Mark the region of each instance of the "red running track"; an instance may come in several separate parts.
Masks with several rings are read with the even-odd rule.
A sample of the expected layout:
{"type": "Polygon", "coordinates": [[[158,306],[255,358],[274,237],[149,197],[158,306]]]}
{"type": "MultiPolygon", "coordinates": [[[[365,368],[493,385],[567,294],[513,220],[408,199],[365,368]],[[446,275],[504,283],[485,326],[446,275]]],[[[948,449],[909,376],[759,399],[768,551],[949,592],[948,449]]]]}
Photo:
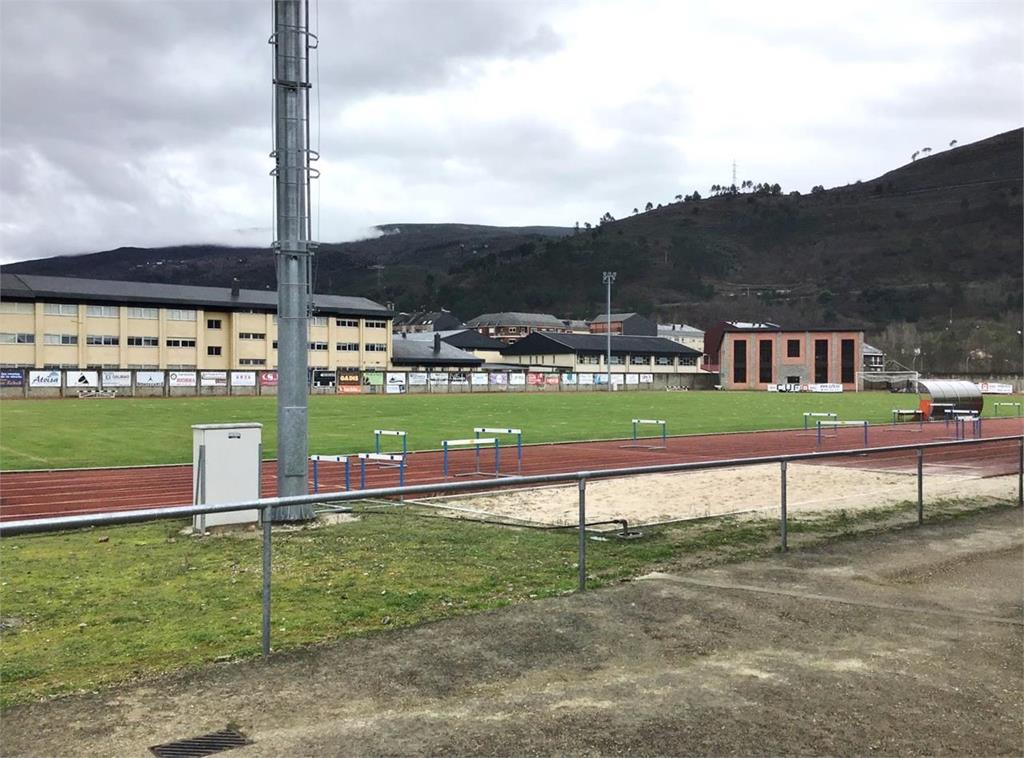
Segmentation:
{"type": "MultiPolygon", "coordinates": [[[[66,514],[84,514],[192,503],[191,464],[147,467],[13,472],[0,474],[0,520],[24,519],[66,514]]],[[[778,431],[670,437],[666,449],[656,450],[623,447],[629,440],[531,445],[523,447],[523,474],[555,473],[669,463],[689,462],[863,448],[863,429],[852,427],[840,429],[817,448],[814,432],[778,431]]],[[[977,476],[1007,475],[1017,471],[1019,446],[1013,442],[925,452],[926,469],[977,476]]],[[[949,439],[952,430],[939,421],[920,428],[914,423],[872,426],[869,431],[869,447],[909,444],[949,439]]],[[[410,452],[407,461],[405,484],[435,483],[443,481],[440,451],[410,452]]],[[[915,453],[881,453],[856,459],[836,458],[834,464],[893,470],[911,470],[916,464],[915,453]]],[[[1024,434],[1024,419],[985,419],[983,436],[992,437],[1024,434]]],[[[343,466],[336,464],[321,464],[319,471],[320,491],[343,490],[343,466]]],[[[367,487],[398,486],[398,469],[367,467],[367,487]]],[[[474,469],[473,450],[460,450],[450,454],[451,473],[470,472],[474,469]]],[[[276,463],[264,462],[261,477],[262,492],[269,496],[276,492],[276,463]]],[[[503,473],[515,473],[515,449],[507,446],[501,452],[503,473]]],[[[358,486],[358,465],[352,465],[352,485],[358,486]]],[[[481,462],[493,461],[493,454],[481,451],[481,462]]]]}

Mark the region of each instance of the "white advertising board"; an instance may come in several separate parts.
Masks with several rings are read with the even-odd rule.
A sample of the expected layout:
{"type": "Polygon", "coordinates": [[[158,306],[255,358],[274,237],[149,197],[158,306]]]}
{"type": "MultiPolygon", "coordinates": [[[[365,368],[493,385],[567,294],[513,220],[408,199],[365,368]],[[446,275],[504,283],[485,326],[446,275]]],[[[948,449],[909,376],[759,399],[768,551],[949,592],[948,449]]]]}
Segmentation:
{"type": "Polygon", "coordinates": [[[449,380],[448,374],[444,372],[429,372],[429,384],[438,386],[443,385],[447,385],[449,380]]]}
{"type": "Polygon", "coordinates": [[[811,392],[826,393],[839,393],[843,392],[843,385],[834,383],[823,383],[819,384],[812,384],[808,385],[808,390],[811,392]]]}
{"type": "Polygon", "coordinates": [[[99,386],[99,373],[96,371],[67,371],[65,374],[65,387],[95,388],[99,386]]]}
{"type": "Polygon", "coordinates": [[[202,371],[200,375],[200,386],[207,387],[226,387],[228,380],[226,371],[202,371]]]}
{"type": "Polygon", "coordinates": [[[58,370],[44,370],[40,371],[29,371],[29,387],[60,387],[61,383],[61,372],[58,370]]]}
{"type": "Polygon", "coordinates": [[[564,385],[577,385],[577,374],[570,372],[561,374],[561,383],[564,385]]]}
{"type": "Polygon", "coordinates": [[[256,371],[233,371],[231,374],[231,382],[232,386],[241,387],[256,387],[256,371]]]}
{"type": "Polygon", "coordinates": [[[472,386],[488,386],[488,377],[487,373],[481,372],[474,372],[470,374],[470,382],[472,386]]]}
{"type": "Polygon", "coordinates": [[[654,376],[653,373],[643,373],[639,375],[639,383],[644,384],[652,384],[654,380],[654,376]]]}
{"type": "Polygon", "coordinates": [[[104,388],[115,387],[131,387],[131,371],[104,371],[102,374],[102,384],[104,388]]]}
{"type": "Polygon", "coordinates": [[[982,394],[999,394],[1008,395],[1013,394],[1013,385],[1011,384],[991,382],[981,382],[977,384],[982,394]]]}
{"type": "Polygon", "coordinates": [[[577,377],[579,385],[593,385],[595,382],[593,373],[580,373],[577,377]]]}
{"type": "Polygon", "coordinates": [[[137,371],[135,376],[136,386],[163,386],[165,381],[165,372],[161,371],[137,371]]]}
{"type": "Polygon", "coordinates": [[[639,385],[639,375],[635,374],[627,374],[625,377],[625,383],[628,385],[639,385]]]}
{"type": "Polygon", "coordinates": [[[424,386],[428,384],[428,377],[427,373],[421,372],[410,372],[408,375],[408,382],[410,386],[424,386]]]}
{"type": "Polygon", "coordinates": [[[513,372],[508,375],[508,384],[511,386],[525,386],[526,382],[526,374],[521,372],[513,372]]]}
{"type": "Polygon", "coordinates": [[[188,371],[170,371],[168,374],[168,384],[172,387],[195,387],[197,383],[196,373],[188,371]]]}

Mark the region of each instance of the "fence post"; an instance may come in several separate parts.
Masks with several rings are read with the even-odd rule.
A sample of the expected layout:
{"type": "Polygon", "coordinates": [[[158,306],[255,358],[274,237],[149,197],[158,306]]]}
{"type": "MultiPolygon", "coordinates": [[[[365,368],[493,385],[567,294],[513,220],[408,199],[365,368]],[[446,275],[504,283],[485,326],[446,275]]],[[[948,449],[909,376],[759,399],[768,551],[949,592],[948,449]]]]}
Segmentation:
{"type": "Polygon", "coordinates": [[[586,516],[586,478],[580,477],[578,484],[578,497],[579,513],[578,536],[578,592],[584,592],[586,588],[586,536],[585,532],[586,516]]]}
{"type": "Polygon", "coordinates": [[[1024,438],[1021,438],[1019,446],[1019,459],[1018,482],[1018,507],[1024,507],[1024,438]]]}
{"type": "Polygon", "coordinates": [[[917,518],[919,526],[923,524],[923,457],[924,453],[922,448],[917,448],[917,518]]]}
{"type": "Polygon", "coordinates": [[[271,630],[271,531],[270,506],[264,508],[261,515],[263,531],[262,538],[262,654],[265,659],[270,655],[271,630]]]}
{"type": "Polygon", "coordinates": [[[784,552],[788,550],[788,526],[787,503],[787,461],[781,461],[781,507],[780,511],[781,521],[780,528],[781,544],[781,548],[784,552]]]}

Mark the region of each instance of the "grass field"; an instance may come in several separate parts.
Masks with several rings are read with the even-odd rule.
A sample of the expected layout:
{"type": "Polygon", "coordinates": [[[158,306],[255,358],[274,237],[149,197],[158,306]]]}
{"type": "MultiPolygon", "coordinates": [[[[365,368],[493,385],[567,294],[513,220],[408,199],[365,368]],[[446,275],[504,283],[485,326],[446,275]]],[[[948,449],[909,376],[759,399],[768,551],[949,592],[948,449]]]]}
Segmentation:
{"type": "MultiPolygon", "coordinates": [[[[222,657],[250,657],[260,654],[260,543],[252,533],[202,539],[180,536],[181,521],[58,534],[7,538],[0,542],[3,576],[0,582],[0,705],[101,686],[150,674],[210,663],[222,657]]],[[[405,509],[366,514],[351,523],[275,534],[273,558],[273,643],[275,650],[406,626],[575,590],[576,535],[416,517],[405,509]]],[[[770,554],[778,549],[777,520],[725,518],[651,530],[641,540],[591,542],[588,548],[590,586],[598,587],[656,570],[677,570],[770,554]]],[[[915,524],[914,506],[905,506],[790,520],[790,545],[792,550],[842,536],[915,524]]],[[[929,503],[928,520],[948,518],[991,503],[929,503]]]]}
{"type": "MultiPolygon", "coordinates": [[[[842,418],[888,422],[891,408],[917,405],[915,396],[885,393],[797,394],[754,392],[634,392],[614,394],[590,393],[483,394],[387,396],[314,396],[310,398],[309,432],[311,453],[363,452],[372,448],[374,427],[407,430],[411,450],[438,448],[440,439],[470,436],[473,426],[513,426],[523,428],[526,443],[628,437],[632,417],[655,417],[667,420],[669,434],[682,434],[788,428],[801,425],[803,411],[834,411],[842,418]]],[[[123,399],[108,401],[46,400],[5,400],[0,409],[0,470],[178,463],[191,461],[191,425],[199,423],[262,422],[265,457],[274,458],[276,442],[276,399],[272,397],[123,399]]]]}

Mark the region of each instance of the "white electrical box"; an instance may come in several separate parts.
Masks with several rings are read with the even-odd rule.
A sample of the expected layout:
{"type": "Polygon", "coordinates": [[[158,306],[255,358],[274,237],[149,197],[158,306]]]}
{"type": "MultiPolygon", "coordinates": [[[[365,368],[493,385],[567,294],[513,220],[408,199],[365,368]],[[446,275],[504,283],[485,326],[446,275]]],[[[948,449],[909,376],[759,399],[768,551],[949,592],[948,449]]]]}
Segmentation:
{"type": "MultiPolygon", "coordinates": [[[[212,504],[245,501],[259,498],[262,450],[262,424],[257,423],[193,425],[193,498],[195,504],[212,504]]],[[[201,532],[212,526],[253,523],[259,520],[259,510],[251,510],[201,515],[194,517],[194,528],[201,532]]]]}

